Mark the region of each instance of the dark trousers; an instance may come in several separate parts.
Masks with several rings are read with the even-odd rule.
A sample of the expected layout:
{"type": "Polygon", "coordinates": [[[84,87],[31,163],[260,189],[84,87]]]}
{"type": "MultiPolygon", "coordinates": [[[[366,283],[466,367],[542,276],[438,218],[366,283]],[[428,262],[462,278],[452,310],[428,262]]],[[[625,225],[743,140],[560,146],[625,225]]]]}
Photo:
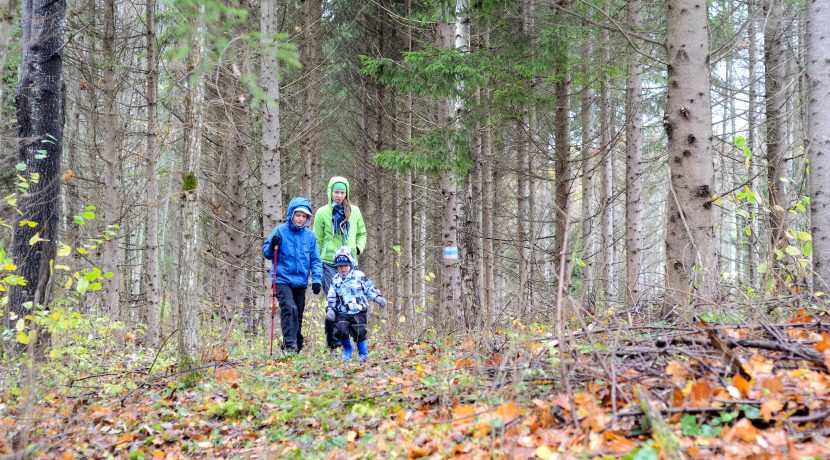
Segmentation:
{"type": "Polygon", "coordinates": [[[283,337],[283,348],[290,351],[300,351],[303,347],[303,337],[301,332],[303,315],[305,306],[305,297],[306,287],[292,287],[287,284],[276,284],[276,294],[280,309],[280,320],[283,337]]]}
{"type": "MultiPolygon", "coordinates": [[[[331,285],[333,278],[338,269],[333,265],[323,263],[322,293],[325,298],[331,285]]],[[[340,342],[335,336],[334,332],[337,322],[336,320],[333,321],[325,320],[325,327],[326,343],[329,348],[335,348],[340,346],[340,342]]],[[[358,267],[354,265],[353,269],[358,269],[358,267]]]]}
{"type": "Polygon", "coordinates": [[[357,343],[364,342],[368,338],[367,319],[367,311],[362,311],[353,315],[345,314],[338,314],[336,317],[336,324],[334,328],[334,336],[337,340],[341,340],[351,338],[357,343]]]}

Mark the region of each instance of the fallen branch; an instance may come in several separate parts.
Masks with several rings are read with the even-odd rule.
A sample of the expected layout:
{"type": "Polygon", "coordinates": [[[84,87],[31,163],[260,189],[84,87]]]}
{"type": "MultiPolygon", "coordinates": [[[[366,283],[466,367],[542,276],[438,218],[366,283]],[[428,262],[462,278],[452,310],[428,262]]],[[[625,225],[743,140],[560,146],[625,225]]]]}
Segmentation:
{"type": "Polygon", "coordinates": [[[640,406],[649,423],[649,427],[663,454],[663,457],[670,460],[683,460],[685,458],[680,449],[679,439],[670,426],[663,419],[659,410],[653,407],[649,397],[648,390],[639,385],[636,391],[640,402],[640,406]]]}

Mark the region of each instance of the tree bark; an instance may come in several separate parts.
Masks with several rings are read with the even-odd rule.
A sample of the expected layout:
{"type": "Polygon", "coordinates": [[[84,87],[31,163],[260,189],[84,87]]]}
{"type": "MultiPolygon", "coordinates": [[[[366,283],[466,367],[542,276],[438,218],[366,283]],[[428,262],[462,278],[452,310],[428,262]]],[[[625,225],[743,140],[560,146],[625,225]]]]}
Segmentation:
{"type": "MultiPolygon", "coordinates": [[[[199,18],[193,26],[194,33],[191,51],[188,56],[188,95],[186,145],[180,194],[180,205],[182,236],[179,255],[180,273],[178,308],[179,348],[180,356],[179,367],[182,371],[198,365],[200,357],[198,352],[199,340],[200,307],[198,294],[199,236],[200,221],[199,216],[200,190],[203,180],[200,173],[200,167],[202,152],[202,132],[204,101],[204,82],[200,72],[201,60],[205,50],[204,34],[206,29],[199,18]]],[[[204,6],[200,6],[200,12],[204,14],[204,6]]]]}
{"type": "Polygon", "coordinates": [[[316,191],[319,187],[319,178],[315,176],[316,167],[320,154],[320,136],[319,121],[322,79],[322,36],[321,32],[322,0],[303,0],[302,5],[303,29],[303,40],[301,48],[301,61],[304,73],[303,82],[303,110],[300,127],[301,132],[300,145],[302,156],[302,191],[303,195],[313,200],[316,191]]]}
{"type": "Polygon", "coordinates": [[[155,0],[147,0],[146,9],[146,57],[147,69],[146,84],[147,116],[148,122],[145,166],[147,178],[146,198],[147,226],[146,259],[145,282],[146,286],[147,316],[148,328],[147,339],[149,347],[157,347],[160,341],[160,315],[161,311],[159,269],[159,242],[158,238],[159,230],[159,222],[158,209],[159,202],[158,179],[158,116],[157,109],[158,99],[157,92],[158,88],[157,51],[155,35],[155,0]]]}
{"type": "MultiPolygon", "coordinates": [[[[602,265],[601,275],[603,295],[607,298],[611,298],[615,294],[614,271],[615,260],[614,241],[614,210],[613,206],[614,164],[613,151],[611,143],[611,114],[610,77],[606,72],[602,77],[600,84],[600,156],[602,163],[600,179],[602,200],[602,265]]],[[[607,29],[603,29],[602,34],[602,41],[604,62],[610,62],[610,42],[607,29]]]]}
{"type": "MultiPolygon", "coordinates": [[[[490,88],[485,85],[482,89],[482,98],[486,108],[485,123],[481,137],[482,157],[482,186],[481,190],[482,212],[482,225],[483,241],[482,256],[484,261],[483,280],[484,296],[482,309],[486,326],[491,326],[494,316],[494,287],[495,279],[494,264],[495,260],[494,253],[494,199],[493,166],[495,159],[493,153],[491,119],[490,88]]],[[[486,50],[490,48],[490,36],[489,27],[484,31],[483,45],[486,50]]]]}
{"type": "MultiPolygon", "coordinates": [[[[645,232],[644,219],[644,186],[643,177],[646,168],[643,159],[643,136],[642,77],[643,67],[639,54],[633,50],[628,51],[628,78],[626,92],[626,109],[628,121],[626,125],[626,300],[631,307],[638,304],[643,293],[641,275],[642,270],[645,232]]],[[[642,4],[640,0],[630,0],[628,4],[627,18],[630,25],[638,29],[642,26],[641,11],[642,4]]]]}
{"type": "Polygon", "coordinates": [[[809,132],[810,186],[813,250],[813,288],[817,291],[828,292],[830,281],[830,206],[830,115],[830,47],[830,0],[812,0],[807,2],[807,60],[809,132]]]}
{"type": "MultiPolygon", "coordinates": [[[[751,152],[749,174],[749,188],[754,192],[759,191],[757,177],[759,167],[760,153],[757,143],[756,137],[758,129],[757,122],[758,105],[757,100],[757,91],[758,81],[757,68],[758,58],[756,21],[755,17],[757,1],[753,0],[748,3],[748,16],[750,20],[747,27],[748,43],[748,123],[747,145],[751,152]]],[[[753,201],[750,205],[750,234],[748,241],[749,285],[756,290],[762,285],[758,269],[760,262],[760,242],[758,213],[759,209],[757,201],[753,201]]]]}
{"type": "Polygon", "coordinates": [[[676,315],[675,308],[684,314],[692,295],[706,297],[713,293],[718,272],[715,260],[712,206],[713,160],[711,148],[712,131],[709,74],[709,53],[708,24],[706,3],[699,0],[668,0],[667,5],[667,53],[668,89],[664,125],[668,139],[668,161],[670,176],[667,213],[666,250],[667,257],[664,316],[676,315]]]}
{"type": "MultiPolygon", "coordinates": [[[[568,224],[571,219],[569,205],[571,185],[569,166],[571,145],[569,141],[570,131],[570,85],[569,64],[567,56],[562,55],[556,65],[556,72],[557,78],[554,88],[556,105],[554,109],[555,113],[554,139],[555,149],[554,169],[555,173],[555,236],[553,252],[553,275],[557,280],[557,286],[561,281],[563,285],[561,292],[567,296],[570,291],[570,271],[569,256],[565,255],[564,279],[560,280],[562,253],[570,250],[564,246],[568,224]]],[[[562,53],[567,53],[563,49],[562,53]]]]}
{"type": "MultiPolygon", "coordinates": [[[[16,115],[18,130],[18,162],[26,164],[26,169],[18,174],[26,180],[28,188],[18,199],[19,213],[15,224],[11,255],[17,266],[15,274],[26,280],[26,285],[11,285],[7,310],[22,318],[48,306],[52,281],[51,263],[55,257],[60,215],[60,173],[63,131],[63,49],[66,2],[59,0],[27,0],[23,3],[22,24],[22,55],[16,97],[16,115]],[[36,222],[37,226],[19,225],[24,221],[36,222]]],[[[7,327],[10,315],[6,314],[7,327]]]]}
{"type": "MultiPolygon", "coordinates": [[[[785,23],[786,7],[783,0],[766,0],[764,4],[764,12],[767,19],[764,31],[764,52],[766,103],[766,112],[767,174],[770,208],[769,220],[770,226],[771,249],[782,251],[788,245],[786,233],[789,223],[788,212],[792,199],[792,187],[788,181],[792,175],[792,155],[787,154],[790,124],[787,109],[787,50],[786,33],[788,28],[785,23]]],[[[771,252],[771,269],[769,273],[774,276],[789,265],[771,252]]]]}
{"type": "MultiPolygon", "coordinates": [[[[592,228],[594,210],[592,206],[592,200],[594,193],[594,170],[595,166],[594,157],[596,153],[592,142],[594,125],[592,110],[593,92],[590,84],[581,92],[580,103],[580,121],[582,126],[581,141],[581,150],[580,154],[582,174],[581,183],[581,225],[583,276],[582,296],[588,296],[594,293],[595,271],[595,239],[592,228]]],[[[587,37],[583,52],[586,57],[582,70],[583,74],[589,74],[593,52],[591,37],[587,37]]]]}
{"type": "MultiPolygon", "coordinates": [[[[5,69],[11,45],[11,32],[12,26],[16,21],[16,0],[0,0],[0,73],[5,69]]],[[[4,86],[0,80],[0,101],[4,100],[4,86]]]]}
{"type": "Polygon", "coordinates": [[[103,245],[102,270],[114,274],[111,278],[102,280],[102,289],[106,309],[113,317],[126,320],[119,307],[119,288],[121,275],[118,265],[118,243],[116,226],[120,225],[120,203],[119,196],[121,188],[118,129],[119,117],[116,105],[118,88],[115,69],[117,64],[116,47],[116,16],[114,0],[105,0],[103,7],[103,35],[102,48],[104,61],[103,72],[103,86],[105,121],[103,128],[103,145],[102,160],[104,164],[104,188],[102,212],[103,223],[107,226],[105,231],[111,234],[103,245]]]}

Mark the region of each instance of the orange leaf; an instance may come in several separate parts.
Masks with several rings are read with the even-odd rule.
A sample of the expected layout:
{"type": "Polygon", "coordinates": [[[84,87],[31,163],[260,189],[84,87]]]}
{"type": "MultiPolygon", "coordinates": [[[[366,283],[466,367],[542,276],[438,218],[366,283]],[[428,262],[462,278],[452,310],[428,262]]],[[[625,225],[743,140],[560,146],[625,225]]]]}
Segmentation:
{"type": "Polygon", "coordinates": [[[467,367],[471,367],[474,365],[474,361],[470,358],[465,358],[461,359],[458,359],[455,364],[455,369],[461,369],[467,367]]]}
{"type": "Polygon", "coordinates": [[[751,383],[745,379],[739,374],[736,374],[732,379],[733,385],[739,390],[742,395],[746,397],[751,387],[751,383]]]}
{"type": "Polygon", "coordinates": [[[761,383],[762,388],[766,388],[771,393],[779,393],[783,392],[784,388],[784,384],[779,377],[776,376],[765,380],[761,383]]]}
{"type": "Polygon", "coordinates": [[[821,333],[822,337],[822,341],[818,343],[815,345],[815,349],[820,352],[825,352],[828,348],[829,345],[830,347],[830,334],[826,333],[821,333]]]}
{"type": "Polygon", "coordinates": [[[156,449],[155,449],[153,453],[153,459],[156,460],[164,460],[165,456],[163,451],[156,449]]]}
{"type": "Polygon", "coordinates": [[[475,405],[458,405],[453,408],[453,426],[465,425],[472,422],[472,418],[475,413],[475,405]]]}
{"type": "Polygon", "coordinates": [[[500,417],[505,424],[519,417],[523,414],[524,410],[517,405],[514,401],[510,401],[499,406],[496,411],[496,415],[500,417]]]}
{"type": "Polygon", "coordinates": [[[216,371],[216,380],[221,383],[232,384],[239,382],[240,375],[238,371],[234,368],[221,368],[216,371]]]}
{"type": "Polygon", "coordinates": [[[751,423],[749,419],[743,418],[737,423],[725,434],[724,439],[728,442],[733,442],[736,440],[740,440],[744,442],[753,442],[757,439],[758,431],[751,423]]]}
{"type": "Polygon", "coordinates": [[[768,395],[762,404],[760,411],[762,416],[763,420],[767,422],[771,420],[774,414],[780,411],[784,408],[784,403],[777,397],[773,395],[768,395]]]}
{"type": "Polygon", "coordinates": [[[667,365],[665,370],[667,374],[671,376],[674,383],[680,383],[688,379],[688,369],[684,365],[679,362],[675,360],[671,362],[667,365]]]}
{"type": "Polygon", "coordinates": [[[706,380],[700,380],[695,383],[692,387],[690,397],[692,402],[698,404],[704,404],[708,403],[708,400],[712,393],[712,389],[711,388],[706,380]]]}
{"type": "Polygon", "coordinates": [[[71,450],[65,450],[60,457],[60,460],[75,460],[75,457],[71,450]]]}
{"type": "Polygon", "coordinates": [[[830,368],[830,349],[826,350],[825,350],[823,354],[823,360],[827,368],[830,368]]]}

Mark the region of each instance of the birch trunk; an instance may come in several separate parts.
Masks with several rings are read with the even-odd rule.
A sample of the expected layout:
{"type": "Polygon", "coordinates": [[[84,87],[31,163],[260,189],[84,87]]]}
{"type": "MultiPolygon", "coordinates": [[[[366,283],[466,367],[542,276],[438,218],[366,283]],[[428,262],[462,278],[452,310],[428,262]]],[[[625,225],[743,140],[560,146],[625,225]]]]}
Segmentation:
{"type": "Polygon", "coordinates": [[[830,279],[830,215],[830,139],[830,73],[830,0],[812,0],[807,2],[807,59],[809,134],[810,179],[811,215],[812,221],[811,226],[813,241],[813,289],[827,293],[830,279]]]}
{"type": "Polygon", "coordinates": [[[160,341],[160,315],[161,311],[159,269],[159,223],[158,208],[159,204],[158,163],[158,134],[157,91],[158,87],[157,52],[155,33],[155,0],[148,0],[146,6],[146,60],[147,70],[146,83],[147,117],[148,121],[147,134],[145,173],[147,177],[146,200],[147,224],[146,259],[147,264],[145,272],[148,329],[147,339],[149,347],[156,347],[160,341]]]}
{"type": "Polygon", "coordinates": [[[668,89],[664,125],[668,139],[668,162],[670,178],[667,212],[666,251],[667,256],[664,316],[685,314],[692,295],[707,297],[713,293],[718,271],[716,266],[712,208],[712,187],[714,171],[711,143],[712,131],[709,74],[709,47],[706,3],[699,0],[668,0],[667,5],[667,29],[668,89]]]}
{"type": "MultiPolygon", "coordinates": [[[[642,295],[642,273],[645,231],[644,220],[644,183],[645,165],[643,161],[643,134],[642,77],[643,67],[639,54],[633,50],[628,51],[628,78],[626,92],[626,109],[628,121],[626,125],[626,300],[631,307],[638,305],[642,295]]],[[[642,26],[641,12],[642,0],[629,0],[628,5],[627,18],[630,25],[638,29],[642,26]]]]}

